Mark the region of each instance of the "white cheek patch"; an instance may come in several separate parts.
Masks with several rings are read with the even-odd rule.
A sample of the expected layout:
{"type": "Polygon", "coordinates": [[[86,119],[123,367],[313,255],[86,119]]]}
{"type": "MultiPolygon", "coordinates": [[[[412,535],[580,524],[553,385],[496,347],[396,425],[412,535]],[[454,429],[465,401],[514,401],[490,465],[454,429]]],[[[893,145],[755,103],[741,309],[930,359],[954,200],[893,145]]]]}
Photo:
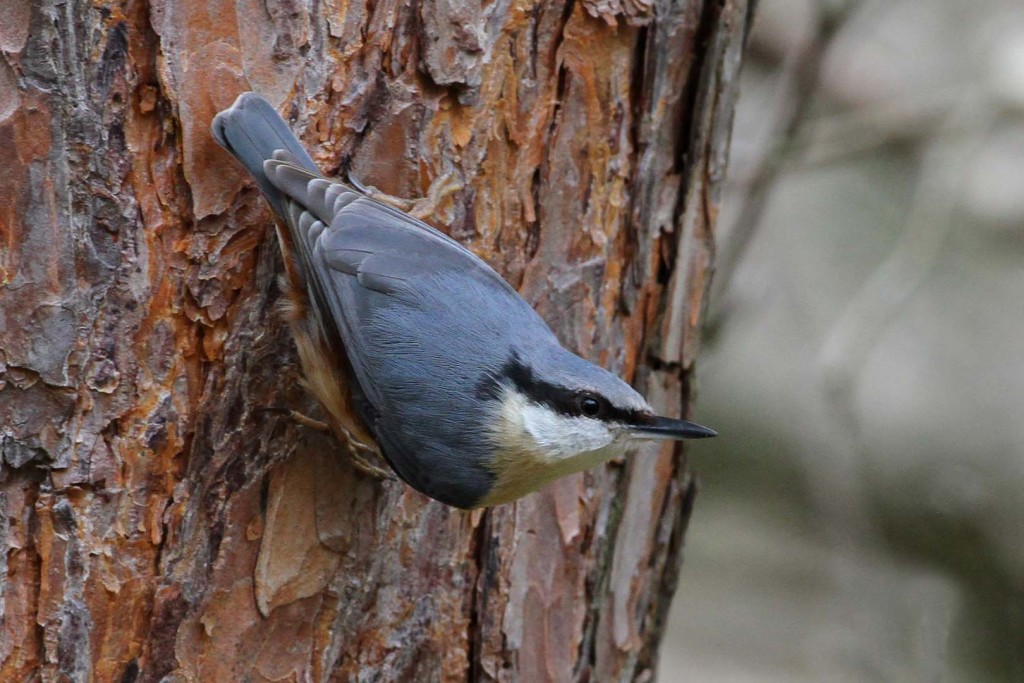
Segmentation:
{"type": "Polygon", "coordinates": [[[521,407],[522,426],[542,452],[554,459],[568,458],[587,452],[600,450],[612,444],[614,437],[611,431],[600,421],[583,417],[569,417],[561,415],[542,405],[527,401],[521,407]]]}

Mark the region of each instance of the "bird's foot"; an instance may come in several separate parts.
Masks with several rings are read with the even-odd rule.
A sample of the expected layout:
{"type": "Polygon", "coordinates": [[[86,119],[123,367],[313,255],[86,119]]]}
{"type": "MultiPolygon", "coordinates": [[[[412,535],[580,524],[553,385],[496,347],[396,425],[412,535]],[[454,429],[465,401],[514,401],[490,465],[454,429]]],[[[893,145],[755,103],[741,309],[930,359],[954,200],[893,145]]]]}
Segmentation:
{"type": "Polygon", "coordinates": [[[371,462],[368,458],[383,459],[377,446],[365,444],[341,426],[336,433],[345,444],[348,450],[354,466],[365,475],[382,480],[395,480],[394,476],[387,470],[371,462]]]}
{"type": "Polygon", "coordinates": [[[441,203],[450,195],[464,189],[464,183],[456,177],[455,171],[448,171],[433,181],[425,197],[415,199],[403,198],[385,193],[372,186],[365,185],[349,173],[347,179],[352,186],[364,194],[377,201],[387,204],[416,218],[422,220],[436,214],[441,203]]]}
{"type": "Polygon", "coordinates": [[[293,410],[286,409],[287,416],[295,423],[318,431],[329,433],[333,431],[328,423],[318,420],[293,410]]]}
{"type": "Polygon", "coordinates": [[[305,415],[297,411],[285,408],[263,408],[264,411],[282,413],[296,424],[321,432],[334,434],[345,446],[349,453],[355,468],[367,476],[383,480],[394,480],[395,478],[389,471],[371,462],[369,458],[382,459],[379,449],[374,445],[369,445],[354,436],[344,427],[333,428],[328,423],[305,415]]]}

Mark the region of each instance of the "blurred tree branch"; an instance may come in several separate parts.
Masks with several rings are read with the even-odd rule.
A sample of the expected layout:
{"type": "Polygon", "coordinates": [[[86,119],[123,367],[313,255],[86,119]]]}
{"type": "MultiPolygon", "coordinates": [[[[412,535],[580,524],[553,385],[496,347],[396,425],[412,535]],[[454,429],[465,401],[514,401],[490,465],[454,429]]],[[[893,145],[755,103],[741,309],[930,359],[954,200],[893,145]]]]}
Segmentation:
{"type": "Polygon", "coordinates": [[[819,0],[812,27],[805,42],[796,44],[783,58],[779,68],[779,84],[776,90],[772,116],[775,131],[770,135],[771,142],[744,181],[745,189],[744,198],[736,218],[724,233],[727,237],[722,240],[717,253],[716,278],[718,294],[709,327],[714,328],[729,315],[732,305],[729,294],[734,274],[760,224],[765,207],[780,174],[798,155],[800,148],[795,142],[807,122],[812,105],[819,94],[822,75],[822,63],[829,46],[845,24],[857,3],[852,0],[834,2],[819,0]]]}

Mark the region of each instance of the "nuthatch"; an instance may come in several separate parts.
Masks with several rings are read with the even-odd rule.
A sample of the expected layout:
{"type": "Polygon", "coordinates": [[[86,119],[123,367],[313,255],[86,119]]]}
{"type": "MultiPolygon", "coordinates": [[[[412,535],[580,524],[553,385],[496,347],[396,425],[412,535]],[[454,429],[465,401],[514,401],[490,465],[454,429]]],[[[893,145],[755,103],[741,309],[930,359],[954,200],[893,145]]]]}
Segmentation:
{"type": "Polygon", "coordinates": [[[716,432],[691,422],[656,416],[650,405],[624,381],[563,348],[542,318],[494,270],[465,247],[421,221],[344,184],[324,178],[288,126],[263,97],[246,92],[213,120],[212,135],[254,178],[278,218],[278,238],[284,256],[291,325],[309,389],[324,406],[334,431],[358,452],[379,452],[403,481],[436,500],[461,508],[489,506],[518,499],[555,479],[606,462],[642,440],[710,437],[716,432]]]}

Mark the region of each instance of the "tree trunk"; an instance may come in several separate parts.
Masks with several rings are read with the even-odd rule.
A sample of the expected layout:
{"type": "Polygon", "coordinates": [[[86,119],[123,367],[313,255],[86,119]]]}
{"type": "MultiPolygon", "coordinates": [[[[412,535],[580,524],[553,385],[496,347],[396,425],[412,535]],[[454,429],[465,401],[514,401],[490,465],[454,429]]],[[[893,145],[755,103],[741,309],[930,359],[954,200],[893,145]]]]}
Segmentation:
{"type": "Polygon", "coordinates": [[[363,478],[332,439],[297,426],[275,409],[319,410],[301,388],[294,347],[275,305],[280,258],[265,205],[237,166],[207,134],[211,117],[244,90],[256,89],[280,107],[328,174],[350,167],[354,176],[393,194],[417,197],[448,173],[466,185],[440,202],[432,219],[489,261],[539,310],[569,347],[632,380],[665,414],[686,412],[713,251],[713,235],[749,7],[744,0],[657,0],[349,2],[345,0],[0,0],[0,544],[0,680],[195,681],[269,680],[647,680],[652,674],[694,490],[680,451],[667,445],[562,481],[515,504],[467,514],[428,500],[402,484],[363,478]]]}

